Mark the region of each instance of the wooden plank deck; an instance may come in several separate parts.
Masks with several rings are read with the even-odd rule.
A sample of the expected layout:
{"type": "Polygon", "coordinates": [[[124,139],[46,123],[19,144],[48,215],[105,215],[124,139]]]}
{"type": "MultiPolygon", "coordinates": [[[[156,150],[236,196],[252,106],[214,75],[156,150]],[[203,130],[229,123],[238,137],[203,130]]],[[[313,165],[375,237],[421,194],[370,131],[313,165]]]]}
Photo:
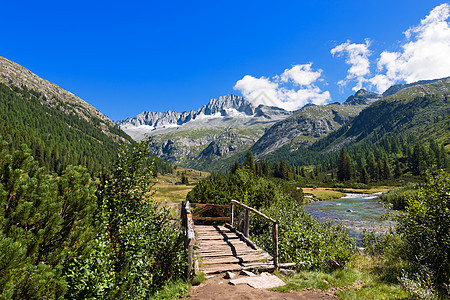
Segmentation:
{"type": "Polygon", "coordinates": [[[235,271],[258,268],[267,269],[273,269],[273,258],[268,254],[259,248],[255,250],[250,247],[239,239],[232,231],[223,226],[195,225],[195,229],[197,244],[196,254],[200,265],[200,270],[206,274],[219,273],[230,271],[235,271]]]}

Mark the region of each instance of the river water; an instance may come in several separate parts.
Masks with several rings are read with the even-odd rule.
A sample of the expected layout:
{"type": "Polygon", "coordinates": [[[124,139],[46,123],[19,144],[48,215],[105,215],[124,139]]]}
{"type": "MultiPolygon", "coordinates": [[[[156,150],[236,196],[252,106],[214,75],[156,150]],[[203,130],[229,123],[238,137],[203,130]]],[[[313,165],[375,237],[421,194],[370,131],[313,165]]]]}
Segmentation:
{"type": "Polygon", "coordinates": [[[348,194],[344,197],[339,199],[312,202],[304,205],[302,209],[314,216],[321,222],[330,220],[334,223],[339,223],[346,227],[351,235],[357,239],[359,245],[361,245],[362,234],[363,230],[378,232],[385,232],[395,223],[390,220],[383,220],[381,216],[390,212],[379,202],[378,195],[374,194],[369,195],[365,194],[348,194]]]}

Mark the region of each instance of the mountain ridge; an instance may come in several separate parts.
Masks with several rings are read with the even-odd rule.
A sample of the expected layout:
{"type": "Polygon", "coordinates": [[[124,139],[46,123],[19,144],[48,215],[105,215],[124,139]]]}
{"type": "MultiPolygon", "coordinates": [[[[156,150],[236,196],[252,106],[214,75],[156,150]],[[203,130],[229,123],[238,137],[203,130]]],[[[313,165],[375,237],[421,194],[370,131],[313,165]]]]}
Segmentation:
{"type": "Polygon", "coordinates": [[[243,97],[230,94],[212,99],[198,110],[186,111],[182,113],[172,111],[160,112],[143,112],[135,117],[116,122],[124,131],[136,140],[140,140],[147,135],[152,135],[152,150],[154,154],[172,163],[177,163],[184,167],[195,167],[205,170],[223,169],[223,165],[218,161],[228,158],[241,155],[264,134],[266,128],[283,119],[289,117],[293,113],[280,108],[261,105],[255,106],[243,97]]]}
{"type": "Polygon", "coordinates": [[[50,107],[56,108],[66,113],[74,113],[80,116],[88,122],[92,122],[92,117],[100,121],[99,125],[104,133],[120,141],[125,142],[125,138],[114,133],[115,130],[112,130],[115,126],[114,122],[104,115],[98,110],[90,104],[70,92],[63,89],[57,85],[46,80],[40,77],[24,67],[12,61],[0,56],[0,82],[8,86],[26,87],[27,89],[35,91],[42,95],[41,102],[50,107]]]}
{"type": "Polygon", "coordinates": [[[359,114],[364,108],[380,99],[382,95],[360,89],[353,95],[348,97],[346,101],[342,103],[333,103],[325,105],[306,105],[297,111],[291,116],[278,122],[271,127],[267,129],[265,133],[250,149],[256,157],[263,157],[285,146],[289,147],[292,152],[302,146],[310,145],[327,134],[338,129],[347,122],[359,114]]]}
{"type": "Polygon", "coordinates": [[[288,116],[292,113],[280,108],[261,105],[255,106],[243,97],[231,94],[211,99],[207,104],[196,110],[186,111],[182,113],[170,110],[163,112],[157,112],[145,111],[132,118],[114,122],[134,138],[139,140],[147,133],[157,134],[161,132],[166,132],[174,130],[182,126],[189,127],[192,123],[204,121],[205,126],[214,126],[213,121],[221,120],[225,122],[218,122],[216,127],[225,126],[232,127],[237,126],[233,122],[225,123],[234,119],[242,119],[242,123],[249,123],[254,124],[259,122],[263,123],[267,121],[271,122],[274,119],[280,119],[288,116]]]}
{"type": "Polygon", "coordinates": [[[10,150],[19,148],[23,144],[27,144],[35,158],[52,172],[60,173],[67,165],[82,165],[87,167],[90,172],[94,173],[100,171],[113,161],[121,144],[130,144],[134,141],[108,118],[88,103],[73,94],[38,76],[27,69],[5,58],[0,57],[0,111],[2,115],[0,122],[0,135],[7,143],[10,150]]]}

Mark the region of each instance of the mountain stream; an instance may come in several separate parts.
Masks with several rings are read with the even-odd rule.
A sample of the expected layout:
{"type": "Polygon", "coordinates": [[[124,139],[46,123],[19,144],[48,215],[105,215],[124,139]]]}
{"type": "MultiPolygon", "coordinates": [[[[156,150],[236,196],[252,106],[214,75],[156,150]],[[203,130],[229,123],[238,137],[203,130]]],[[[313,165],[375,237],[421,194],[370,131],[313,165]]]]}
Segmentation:
{"type": "Polygon", "coordinates": [[[381,216],[390,212],[379,201],[377,194],[347,194],[346,196],[339,199],[312,202],[304,205],[302,209],[314,216],[321,222],[330,221],[341,224],[348,229],[350,235],[356,238],[359,246],[362,246],[362,236],[363,230],[378,232],[384,232],[394,225],[394,221],[382,219],[381,216]]]}

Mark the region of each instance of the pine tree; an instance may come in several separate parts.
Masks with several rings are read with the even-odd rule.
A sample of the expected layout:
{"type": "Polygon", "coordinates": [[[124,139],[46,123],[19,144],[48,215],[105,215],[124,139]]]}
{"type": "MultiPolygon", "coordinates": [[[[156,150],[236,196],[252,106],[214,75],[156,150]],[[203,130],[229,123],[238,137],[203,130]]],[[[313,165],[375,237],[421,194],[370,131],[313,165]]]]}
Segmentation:
{"type": "Polygon", "coordinates": [[[360,178],[360,182],[366,184],[370,183],[369,182],[369,175],[365,167],[363,166],[361,170],[360,178]]]}
{"type": "Polygon", "coordinates": [[[245,167],[254,172],[255,168],[254,164],[254,160],[252,151],[249,150],[246,155],[244,163],[244,167],[245,167]]]}
{"type": "Polygon", "coordinates": [[[400,177],[402,174],[401,165],[400,167],[400,163],[397,159],[396,162],[396,163],[394,171],[394,177],[396,178],[400,178],[400,177]]]}
{"type": "Polygon", "coordinates": [[[63,297],[66,292],[67,284],[64,274],[70,270],[69,263],[74,260],[79,258],[89,251],[90,242],[96,233],[93,223],[93,217],[96,207],[94,185],[86,169],[79,167],[68,167],[59,178],[48,174],[45,168],[39,168],[38,164],[31,155],[31,151],[25,146],[11,154],[6,150],[7,146],[3,142],[0,146],[0,208],[0,237],[0,264],[1,268],[0,285],[0,298],[27,299],[50,299],[63,297]]]}
{"type": "Polygon", "coordinates": [[[444,146],[444,144],[441,145],[440,156],[441,157],[440,160],[441,164],[439,168],[442,169],[448,169],[448,157],[447,152],[444,146]]]}
{"type": "Polygon", "coordinates": [[[289,175],[289,169],[286,163],[282,160],[280,162],[278,174],[277,178],[278,177],[285,180],[289,180],[290,176],[289,175]]]}
{"type": "Polygon", "coordinates": [[[235,174],[236,172],[240,167],[239,163],[236,161],[235,161],[230,171],[232,174],[235,174]]]}
{"type": "Polygon", "coordinates": [[[187,176],[186,171],[184,171],[181,176],[181,183],[187,185],[189,184],[189,181],[187,176]]]}
{"type": "Polygon", "coordinates": [[[344,148],[342,148],[339,158],[338,172],[337,176],[339,181],[346,181],[350,180],[353,176],[354,172],[352,163],[350,158],[346,153],[344,148]]]}
{"type": "Polygon", "coordinates": [[[388,163],[387,160],[388,159],[385,159],[383,165],[382,174],[383,179],[388,180],[390,179],[392,175],[391,174],[390,168],[388,163]]]}
{"type": "Polygon", "coordinates": [[[426,151],[423,145],[421,144],[416,144],[414,147],[411,157],[410,162],[412,171],[414,175],[419,175],[424,174],[427,168],[427,158],[426,151]]]}
{"type": "Polygon", "coordinates": [[[440,165],[440,150],[438,145],[434,139],[430,139],[429,144],[430,142],[430,149],[429,153],[430,159],[432,165],[435,164],[438,169],[440,165]]]}
{"type": "Polygon", "coordinates": [[[377,173],[376,175],[377,170],[377,166],[374,154],[372,153],[374,152],[370,152],[367,159],[368,167],[368,171],[371,177],[376,181],[377,179],[377,173]]]}
{"type": "Polygon", "coordinates": [[[376,181],[378,181],[382,180],[383,176],[383,169],[381,164],[380,161],[377,161],[376,168],[376,181]]]}
{"type": "Polygon", "coordinates": [[[306,176],[305,168],[303,166],[301,169],[301,175],[304,179],[306,176]]]}

